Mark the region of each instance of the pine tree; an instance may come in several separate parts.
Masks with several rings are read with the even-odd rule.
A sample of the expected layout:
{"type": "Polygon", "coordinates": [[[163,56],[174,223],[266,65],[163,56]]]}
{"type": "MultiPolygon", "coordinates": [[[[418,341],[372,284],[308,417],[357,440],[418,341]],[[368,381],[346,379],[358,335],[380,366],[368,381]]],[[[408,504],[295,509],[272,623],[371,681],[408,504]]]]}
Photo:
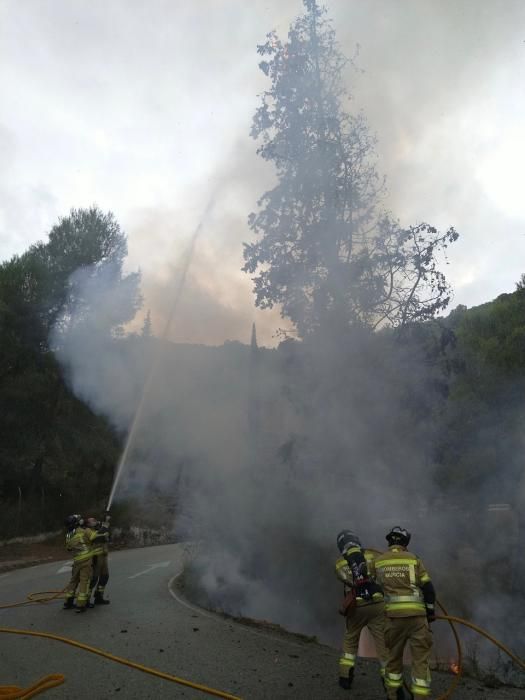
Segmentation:
{"type": "Polygon", "coordinates": [[[257,48],[263,58],[258,66],[271,79],[271,88],[262,94],[262,103],[255,113],[251,134],[256,139],[262,139],[257,154],[275,165],[278,181],[276,186],[261,197],[258,211],[250,215],[249,226],[259,239],[254,243],[245,243],[243,270],[253,275],[256,305],[264,309],[280,303],[283,317],[291,319],[302,337],[319,327],[335,324],[337,328],[359,325],[374,328],[384,324],[403,326],[418,319],[428,318],[447,306],[450,296],[449,286],[437,265],[437,255],[458,237],[453,228],[442,234],[426,223],[404,229],[383,210],[381,200],[385,185],[376,168],[375,141],[362,114],[345,111],[349,97],[344,84],[343,71],[348,62],[339,49],[331,23],[314,0],[303,0],[307,11],[292,24],[286,42],[281,41],[275,32],[268,34],[266,43],[257,48]]]}

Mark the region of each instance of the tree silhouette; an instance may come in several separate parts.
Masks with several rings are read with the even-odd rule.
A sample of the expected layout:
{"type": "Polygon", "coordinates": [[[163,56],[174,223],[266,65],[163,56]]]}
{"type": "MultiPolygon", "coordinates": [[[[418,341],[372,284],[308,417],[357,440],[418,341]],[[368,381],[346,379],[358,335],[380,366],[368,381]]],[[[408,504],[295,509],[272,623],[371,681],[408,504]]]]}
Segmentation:
{"type": "Polygon", "coordinates": [[[334,31],[325,11],[313,0],[303,0],[307,11],[291,25],[286,42],[281,41],[275,32],[268,34],[266,43],[257,47],[261,56],[260,69],[271,79],[271,88],[264,92],[253,120],[252,137],[262,140],[257,154],[275,165],[278,183],[260,198],[258,211],[249,216],[250,229],[258,236],[257,242],[244,244],[245,272],[253,274],[256,305],[264,309],[280,303],[283,317],[291,319],[301,337],[322,326],[334,325],[338,328],[359,325],[374,328],[386,324],[400,328],[415,320],[428,318],[446,307],[450,299],[450,290],[443,274],[438,268],[437,257],[459,235],[451,228],[443,235],[425,222],[405,229],[380,206],[385,184],[376,169],[375,141],[362,114],[345,111],[349,96],[344,84],[342,72],[348,61],[338,48],[334,31]]]}

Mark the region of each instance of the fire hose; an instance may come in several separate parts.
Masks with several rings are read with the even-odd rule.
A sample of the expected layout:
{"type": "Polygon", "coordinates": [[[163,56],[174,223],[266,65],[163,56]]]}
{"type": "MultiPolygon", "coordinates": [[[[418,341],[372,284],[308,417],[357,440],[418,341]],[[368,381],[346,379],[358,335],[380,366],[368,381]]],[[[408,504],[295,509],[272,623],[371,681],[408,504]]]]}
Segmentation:
{"type": "MultiPolygon", "coordinates": [[[[238,696],[181,678],[124,658],[69,638],[50,633],[12,628],[0,627],[0,633],[37,637],[61,642],[94,654],[164,680],[179,684],[226,700],[242,700],[238,696]]],[[[44,677],[30,687],[24,689],[14,686],[0,686],[0,700],[26,700],[64,683],[66,677],[61,674],[52,674],[44,677]]],[[[29,594],[26,601],[0,606],[0,609],[19,607],[34,603],[47,603],[60,597],[64,591],[52,591],[29,594]]]]}
{"type": "Polygon", "coordinates": [[[438,606],[443,613],[443,616],[439,616],[439,619],[447,619],[451,628],[456,643],[457,653],[457,672],[451,684],[445,693],[438,698],[438,700],[446,700],[451,697],[459,683],[462,675],[463,668],[462,664],[463,658],[463,653],[460,638],[452,620],[450,620],[447,612],[439,600],[436,601],[438,606]]]}
{"type": "Polygon", "coordinates": [[[454,624],[455,623],[468,627],[487,639],[507,655],[520,668],[525,671],[525,661],[521,659],[502,643],[484,629],[465,619],[455,616],[450,616],[442,604],[436,600],[438,606],[444,615],[437,615],[435,620],[442,620],[449,623],[455,639],[457,650],[457,670],[453,681],[445,693],[439,696],[438,700],[447,700],[452,696],[460,681],[463,670],[463,653],[460,639],[454,624]]]}
{"type": "MultiPolygon", "coordinates": [[[[154,669],[71,639],[50,633],[0,627],[0,633],[38,637],[58,641],[72,646],[159,678],[195,689],[226,700],[241,700],[239,697],[154,669]]],[[[456,642],[458,658],[457,665],[458,669],[453,681],[447,691],[437,699],[446,700],[451,697],[459,683],[462,673],[462,648],[458,633],[454,625],[460,624],[470,628],[487,639],[512,659],[517,666],[525,671],[525,662],[521,659],[502,643],[485,630],[471,622],[458,617],[449,615],[441,603],[437,601],[439,607],[444,614],[435,616],[437,620],[447,621],[451,627],[456,642]]],[[[26,700],[64,683],[65,677],[61,674],[51,674],[41,679],[36,683],[25,689],[14,686],[0,686],[0,700],[26,700]]],[[[34,593],[27,596],[27,600],[22,602],[0,606],[0,609],[12,608],[32,604],[49,602],[56,599],[62,595],[63,591],[34,593]]]]}
{"type": "Polygon", "coordinates": [[[436,620],[443,620],[449,623],[455,636],[458,653],[457,672],[454,681],[446,692],[437,699],[440,700],[446,700],[451,696],[458,684],[462,674],[462,649],[458,634],[454,626],[454,622],[468,627],[487,639],[507,655],[521,670],[525,671],[525,661],[521,659],[502,643],[484,629],[467,620],[454,616],[447,615],[442,605],[438,601],[438,605],[445,614],[436,616],[436,620]]]}

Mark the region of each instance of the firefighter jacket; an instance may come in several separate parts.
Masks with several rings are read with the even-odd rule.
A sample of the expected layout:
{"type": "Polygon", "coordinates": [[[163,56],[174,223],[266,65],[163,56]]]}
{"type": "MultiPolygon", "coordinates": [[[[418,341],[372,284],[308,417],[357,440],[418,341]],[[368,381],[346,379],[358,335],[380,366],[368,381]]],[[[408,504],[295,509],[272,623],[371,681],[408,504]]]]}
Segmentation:
{"type": "Polygon", "coordinates": [[[106,524],[99,522],[96,528],[96,533],[99,539],[103,537],[100,545],[101,553],[107,555],[109,552],[109,547],[108,543],[110,539],[110,533],[109,528],[106,524]]]}
{"type": "Polygon", "coordinates": [[[391,618],[425,616],[433,611],[435,598],[435,594],[430,577],[425,568],[422,561],[417,556],[398,545],[392,545],[387,551],[376,558],[374,563],[376,574],[384,592],[386,616],[391,618]]]}
{"type": "Polygon", "coordinates": [[[91,559],[93,555],[92,550],[90,535],[92,531],[87,528],[81,527],[80,526],[70,531],[66,535],[66,547],[67,551],[72,553],[74,562],[82,562],[91,559]]]}
{"type": "Polygon", "coordinates": [[[82,562],[90,559],[94,556],[100,555],[103,551],[103,544],[107,537],[106,535],[101,536],[97,531],[89,528],[79,527],[71,531],[66,534],[66,549],[72,553],[74,562],[82,562]]]}
{"type": "Polygon", "coordinates": [[[109,531],[100,525],[94,529],[88,528],[90,545],[91,547],[91,553],[93,557],[108,553],[107,543],[109,536],[109,531]]]}
{"type": "Polygon", "coordinates": [[[335,569],[337,578],[345,584],[345,594],[353,587],[356,591],[356,606],[362,606],[372,604],[383,601],[383,594],[379,586],[375,580],[375,569],[374,562],[376,555],[373,551],[356,547],[352,547],[343,554],[336,562],[335,569]],[[371,597],[365,598],[360,594],[359,578],[367,579],[366,587],[371,597]],[[358,562],[358,573],[352,565],[352,560],[358,562]]]}

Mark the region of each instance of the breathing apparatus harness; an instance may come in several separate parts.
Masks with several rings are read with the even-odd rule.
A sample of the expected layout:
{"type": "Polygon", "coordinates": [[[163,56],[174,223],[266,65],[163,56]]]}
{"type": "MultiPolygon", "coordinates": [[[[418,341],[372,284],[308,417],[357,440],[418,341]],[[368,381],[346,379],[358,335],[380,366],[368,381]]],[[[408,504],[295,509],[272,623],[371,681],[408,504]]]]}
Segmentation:
{"type": "Polygon", "coordinates": [[[351,572],[352,576],[352,583],[350,589],[346,595],[342,605],[339,611],[343,616],[349,616],[353,611],[357,604],[357,600],[359,599],[366,603],[376,602],[374,598],[379,599],[378,593],[382,597],[382,588],[369,576],[368,567],[361,542],[357,535],[351,531],[347,530],[342,530],[337,537],[337,545],[351,572]]]}

